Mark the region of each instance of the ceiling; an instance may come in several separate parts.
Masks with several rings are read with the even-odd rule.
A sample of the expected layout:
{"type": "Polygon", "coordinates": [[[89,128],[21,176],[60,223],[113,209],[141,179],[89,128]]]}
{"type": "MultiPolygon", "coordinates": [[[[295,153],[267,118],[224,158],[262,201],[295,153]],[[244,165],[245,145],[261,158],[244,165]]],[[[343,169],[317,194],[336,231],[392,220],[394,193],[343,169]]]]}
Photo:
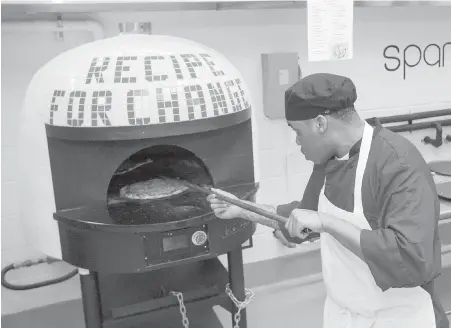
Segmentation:
{"type": "MultiPolygon", "coordinates": [[[[307,1],[229,1],[219,2],[215,1],[193,2],[148,1],[142,0],[138,0],[119,2],[107,2],[101,3],[85,2],[78,0],[72,0],[68,1],[60,0],[49,1],[38,4],[32,1],[19,4],[17,0],[2,1],[2,20],[14,19],[20,17],[46,13],[93,13],[102,12],[167,11],[188,11],[211,10],[217,11],[230,10],[253,10],[276,9],[293,9],[306,7],[307,1]]],[[[356,7],[371,7],[390,6],[397,7],[451,5],[451,1],[446,0],[430,1],[384,1],[370,0],[368,1],[354,1],[356,7]]]]}

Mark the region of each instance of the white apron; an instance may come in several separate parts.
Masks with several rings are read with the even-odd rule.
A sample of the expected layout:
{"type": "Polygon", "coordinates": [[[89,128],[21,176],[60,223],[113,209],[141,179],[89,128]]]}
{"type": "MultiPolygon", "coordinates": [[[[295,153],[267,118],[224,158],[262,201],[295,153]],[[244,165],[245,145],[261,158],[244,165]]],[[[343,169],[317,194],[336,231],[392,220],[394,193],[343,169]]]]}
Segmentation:
{"type": "MultiPolygon", "coordinates": [[[[436,328],[434,310],[430,295],[422,287],[408,288],[392,288],[384,292],[378,287],[367,264],[337,241],[334,237],[327,233],[321,233],[321,244],[322,271],[327,293],[324,312],[323,328],[436,328]]],[[[318,212],[330,214],[363,229],[372,229],[363,213],[362,200],[362,182],[372,141],[373,129],[370,125],[365,124],[364,132],[356,172],[354,195],[354,212],[345,211],[333,205],[324,194],[324,185],[319,200],[318,212]]]]}

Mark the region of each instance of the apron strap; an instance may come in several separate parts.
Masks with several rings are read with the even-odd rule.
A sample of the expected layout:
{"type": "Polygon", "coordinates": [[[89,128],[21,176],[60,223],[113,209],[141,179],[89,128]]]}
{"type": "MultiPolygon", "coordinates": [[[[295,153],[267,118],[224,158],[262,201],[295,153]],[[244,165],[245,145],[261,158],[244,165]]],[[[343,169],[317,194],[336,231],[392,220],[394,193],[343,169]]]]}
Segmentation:
{"type": "Polygon", "coordinates": [[[362,188],[363,178],[367,163],[371,147],[373,135],[374,128],[365,122],[364,132],[363,134],[362,141],[359,154],[359,158],[356,171],[354,190],[354,212],[363,213],[362,192],[362,188]]]}

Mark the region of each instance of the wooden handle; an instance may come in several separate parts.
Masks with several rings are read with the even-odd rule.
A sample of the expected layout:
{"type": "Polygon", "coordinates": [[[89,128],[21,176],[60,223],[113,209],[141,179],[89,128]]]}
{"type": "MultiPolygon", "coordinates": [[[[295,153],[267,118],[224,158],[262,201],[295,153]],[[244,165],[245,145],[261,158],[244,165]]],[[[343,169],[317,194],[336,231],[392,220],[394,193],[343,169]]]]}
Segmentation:
{"type": "MultiPolygon", "coordinates": [[[[285,225],[288,219],[275,213],[267,211],[256,206],[250,204],[238,199],[235,199],[225,196],[210,189],[201,187],[184,180],[178,179],[177,180],[189,187],[193,189],[208,195],[213,194],[218,198],[222,200],[237,206],[244,209],[263,216],[285,225]]],[[[303,233],[311,233],[312,231],[307,228],[303,229],[303,233]]]]}
{"type": "Polygon", "coordinates": [[[242,201],[238,199],[234,199],[220,194],[214,191],[210,191],[211,192],[208,194],[213,194],[218,198],[222,200],[237,206],[244,209],[263,216],[276,221],[282,224],[287,224],[285,223],[289,220],[288,219],[275,213],[267,211],[258,207],[242,201]]]}
{"type": "MultiPolygon", "coordinates": [[[[273,220],[282,224],[285,225],[288,219],[275,213],[267,211],[256,206],[249,204],[238,199],[233,199],[226,196],[220,194],[210,189],[210,194],[214,194],[218,198],[222,200],[230,203],[239,207],[260,215],[273,220]]],[[[308,234],[313,231],[307,228],[305,228],[301,231],[308,234]]]]}

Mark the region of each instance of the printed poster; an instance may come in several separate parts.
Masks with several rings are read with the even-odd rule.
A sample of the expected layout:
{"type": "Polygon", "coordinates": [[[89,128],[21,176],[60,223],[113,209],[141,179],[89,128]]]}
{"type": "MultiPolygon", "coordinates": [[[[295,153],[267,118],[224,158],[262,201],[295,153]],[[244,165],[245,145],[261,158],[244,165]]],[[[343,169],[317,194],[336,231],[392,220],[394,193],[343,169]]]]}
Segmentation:
{"type": "Polygon", "coordinates": [[[308,46],[308,57],[309,61],[325,61],[353,59],[353,13],[354,5],[353,0],[307,0],[308,46]]]}

